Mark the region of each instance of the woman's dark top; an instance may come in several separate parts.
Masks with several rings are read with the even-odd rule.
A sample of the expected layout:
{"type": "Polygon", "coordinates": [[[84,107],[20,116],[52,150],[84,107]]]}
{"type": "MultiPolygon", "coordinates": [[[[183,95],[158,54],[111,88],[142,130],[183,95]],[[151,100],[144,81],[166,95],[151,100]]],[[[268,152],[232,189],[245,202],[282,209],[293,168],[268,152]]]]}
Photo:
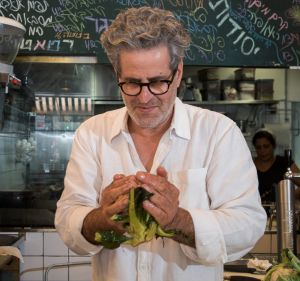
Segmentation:
{"type": "Polygon", "coordinates": [[[282,180],[284,179],[284,175],[287,170],[288,167],[287,162],[284,157],[280,156],[277,155],[273,164],[267,171],[263,172],[257,170],[258,177],[259,183],[259,190],[261,197],[262,202],[270,203],[271,202],[275,202],[276,194],[275,192],[277,184],[282,180]]]}

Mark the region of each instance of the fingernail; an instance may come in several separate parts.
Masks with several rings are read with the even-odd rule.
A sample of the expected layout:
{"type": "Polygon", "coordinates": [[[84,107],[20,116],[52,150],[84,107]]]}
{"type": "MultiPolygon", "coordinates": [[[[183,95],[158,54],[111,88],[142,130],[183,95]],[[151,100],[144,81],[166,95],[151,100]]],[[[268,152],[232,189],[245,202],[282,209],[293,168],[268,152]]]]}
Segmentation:
{"type": "Polygon", "coordinates": [[[142,172],[138,172],[137,175],[138,179],[143,180],[145,179],[145,174],[142,172]]]}
{"type": "Polygon", "coordinates": [[[123,178],[125,176],[121,174],[116,174],[114,177],[114,179],[117,179],[115,180],[123,178]]]}

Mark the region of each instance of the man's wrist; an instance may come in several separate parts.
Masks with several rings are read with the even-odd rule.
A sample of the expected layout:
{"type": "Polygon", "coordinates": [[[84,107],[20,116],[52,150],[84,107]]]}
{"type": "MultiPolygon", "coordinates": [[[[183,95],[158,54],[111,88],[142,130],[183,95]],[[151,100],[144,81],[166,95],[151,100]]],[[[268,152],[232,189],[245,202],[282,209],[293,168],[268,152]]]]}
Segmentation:
{"type": "Polygon", "coordinates": [[[174,240],[180,243],[185,244],[192,247],[195,247],[195,239],[194,226],[192,218],[189,212],[184,209],[180,208],[178,208],[178,210],[175,216],[170,224],[165,227],[166,232],[167,231],[174,231],[175,235],[171,238],[174,240]]]}

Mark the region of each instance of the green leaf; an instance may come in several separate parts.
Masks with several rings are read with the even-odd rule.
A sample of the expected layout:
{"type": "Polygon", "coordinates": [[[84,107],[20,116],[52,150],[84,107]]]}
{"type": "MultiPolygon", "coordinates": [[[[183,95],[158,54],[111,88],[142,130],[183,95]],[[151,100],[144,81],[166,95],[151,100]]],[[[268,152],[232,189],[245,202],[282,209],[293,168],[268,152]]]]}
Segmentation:
{"type": "Polygon", "coordinates": [[[102,231],[96,232],[95,236],[95,240],[105,247],[110,249],[114,249],[118,247],[123,243],[131,245],[136,246],[144,242],[149,241],[158,236],[167,237],[172,237],[175,233],[172,231],[165,231],[159,226],[155,220],[143,207],[143,202],[149,199],[153,194],[141,187],[132,188],[129,193],[129,197],[128,214],[115,214],[111,219],[115,221],[122,222],[124,226],[127,230],[128,235],[127,236],[120,234],[118,234],[113,231],[102,231]]]}
{"type": "Polygon", "coordinates": [[[175,231],[167,231],[163,230],[159,225],[157,228],[157,234],[158,236],[167,237],[171,237],[175,235],[175,231]]]}
{"type": "Polygon", "coordinates": [[[99,242],[98,243],[106,248],[110,249],[114,249],[119,247],[121,243],[126,242],[129,238],[124,235],[120,234],[117,233],[111,230],[112,231],[106,231],[96,232],[95,235],[95,241],[99,242]]]}
{"type": "Polygon", "coordinates": [[[287,255],[289,259],[291,264],[295,270],[299,273],[300,273],[300,261],[296,255],[289,249],[287,252],[287,255]]]}
{"type": "Polygon", "coordinates": [[[290,250],[286,249],[283,249],[281,253],[281,262],[283,263],[287,263],[287,265],[290,261],[289,257],[288,256],[288,251],[290,250]]]}

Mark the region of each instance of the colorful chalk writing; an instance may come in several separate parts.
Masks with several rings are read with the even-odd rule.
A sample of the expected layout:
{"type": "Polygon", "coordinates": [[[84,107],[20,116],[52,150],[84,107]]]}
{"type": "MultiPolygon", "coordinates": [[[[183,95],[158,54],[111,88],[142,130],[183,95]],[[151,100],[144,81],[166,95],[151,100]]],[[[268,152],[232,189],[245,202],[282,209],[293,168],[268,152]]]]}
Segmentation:
{"type": "Polygon", "coordinates": [[[97,56],[101,62],[109,63],[100,42],[100,36],[108,27],[119,11],[130,7],[151,6],[171,10],[176,18],[182,22],[190,34],[192,39],[190,49],[186,53],[185,63],[192,65],[227,66],[287,67],[300,65],[300,0],[273,1],[269,0],[25,0],[0,0],[0,16],[5,16],[17,20],[26,27],[25,37],[20,47],[19,54],[68,55],[84,55],[97,56]]]}

